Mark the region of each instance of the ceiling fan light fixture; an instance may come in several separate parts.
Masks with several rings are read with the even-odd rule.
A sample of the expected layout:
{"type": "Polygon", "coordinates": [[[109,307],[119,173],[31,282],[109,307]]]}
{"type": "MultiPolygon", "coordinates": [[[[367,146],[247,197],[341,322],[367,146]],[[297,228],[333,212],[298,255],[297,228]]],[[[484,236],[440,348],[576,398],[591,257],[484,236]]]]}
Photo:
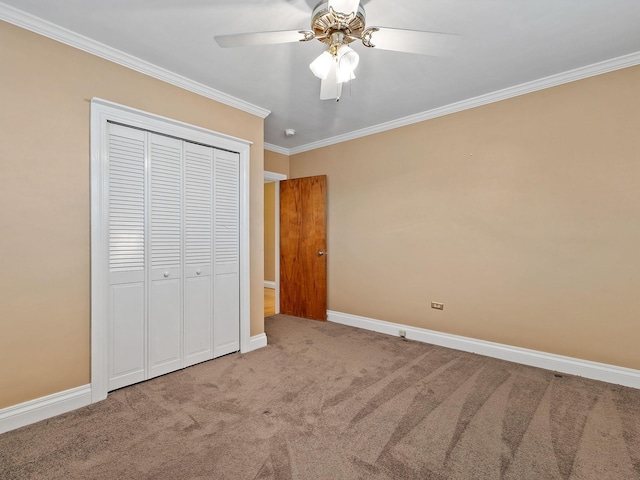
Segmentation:
{"type": "Polygon", "coordinates": [[[338,83],[345,83],[355,78],[354,72],[359,62],[359,55],[350,46],[342,45],[338,51],[337,58],[338,66],[337,79],[338,83]]]}
{"type": "Polygon", "coordinates": [[[346,16],[353,14],[357,14],[360,0],[329,0],[328,5],[329,9],[346,16]]]}
{"type": "Polygon", "coordinates": [[[234,47],[284,43],[303,42],[317,40],[328,46],[328,50],[320,55],[308,65],[313,74],[321,80],[320,100],[339,99],[344,84],[356,78],[354,72],[359,62],[359,55],[347,45],[359,39],[365,47],[423,55],[442,56],[449,54],[460,40],[459,35],[417,30],[412,30],[384,27],[366,27],[366,15],[361,0],[318,0],[312,12],[310,30],[271,31],[215,36],[216,42],[222,47],[234,47]]]}
{"type": "Polygon", "coordinates": [[[356,78],[355,74],[352,72],[340,70],[338,70],[336,76],[337,82],[341,84],[346,83],[356,78]]]}
{"type": "Polygon", "coordinates": [[[331,62],[335,60],[329,51],[325,51],[314,60],[309,66],[310,70],[312,71],[315,76],[321,79],[326,79],[330,71],[331,67],[331,62]]]}

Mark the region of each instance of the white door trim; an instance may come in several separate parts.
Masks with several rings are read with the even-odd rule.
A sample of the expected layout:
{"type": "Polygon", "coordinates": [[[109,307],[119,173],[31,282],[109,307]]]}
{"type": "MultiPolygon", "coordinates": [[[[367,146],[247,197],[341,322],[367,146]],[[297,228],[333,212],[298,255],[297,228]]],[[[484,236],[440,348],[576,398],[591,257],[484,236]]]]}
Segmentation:
{"type": "Polygon", "coordinates": [[[283,180],[287,180],[287,175],[285,174],[275,173],[277,172],[264,171],[264,179],[265,183],[272,182],[277,182],[283,180]]]}
{"type": "Polygon", "coordinates": [[[275,195],[275,211],[274,215],[275,221],[275,272],[275,280],[274,284],[275,294],[275,312],[276,314],[280,313],[280,263],[279,259],[280,255],[280,221],[279,223],[280,215],[279,186],[279,182],[288,179],[287,175],[268,171],[264,171],[264,183],[276,182],[275,195]]]}
{"type": "Polygon", "coordinates": [[[108,170],[107,155],[108,121],[180,138],[239,153],[240,159],[240,326],[240,351],[244,353],[251,350],[250,335],[250,298],[249,183],[250,150],[251,142],[167,118],[100,99],[94,98],[91,102],[91,399],[92,403],[105,399],[108,391],[108,324],[107,313],[108,291],[108,248],[106,235],[107,221],[106,215],[108,170]]]}

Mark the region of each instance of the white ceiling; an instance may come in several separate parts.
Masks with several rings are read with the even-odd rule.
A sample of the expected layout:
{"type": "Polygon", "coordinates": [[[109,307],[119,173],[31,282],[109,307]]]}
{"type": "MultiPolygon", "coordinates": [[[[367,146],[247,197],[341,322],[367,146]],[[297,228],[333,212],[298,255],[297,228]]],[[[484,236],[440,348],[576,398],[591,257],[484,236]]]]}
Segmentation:
{"type": "MultiPolygon", "coordinates": [[[[326,47],[318,41],[228,49],[218,48],[213,35],[276,30],[309,29],[311,12],[318,0],[2,0],[5,4],[211,88],[272,112],[265,120],[265,141],[273,150],[293,153],[362,131],[374,131],[381,124],[392,124],[408,117],[420,119],[453,104],[474,104],[469,101],[499,91],[518,92],[514,87],[578,69],[588,72],[600,71],[593,65],[613,59],[614,68],[640,63],[640,0],[384,0],[364,0],[368,26],[382,26],[461,34],[462,42],[452,57],[440,58],[368,49],[358,42],[351,45],[361,55],[356,79],[346,86],[340,103],[319,100],[320,81],[309,71],[308,64],[326,47]],[[296,135],[287,139],[283,133],[286,128],[296,129],[296,135]]],[[[578,78],[586,74],[580,73],[557,78],[578,78]]]]}

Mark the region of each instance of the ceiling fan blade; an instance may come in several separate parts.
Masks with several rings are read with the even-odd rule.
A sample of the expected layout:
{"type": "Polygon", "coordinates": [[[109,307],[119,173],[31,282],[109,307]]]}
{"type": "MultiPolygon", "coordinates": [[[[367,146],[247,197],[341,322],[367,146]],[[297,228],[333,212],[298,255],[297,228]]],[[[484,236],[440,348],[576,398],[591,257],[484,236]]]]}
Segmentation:
{"type": "Polygon", "coordinates": [[[452,34],[381,27],[372,27],[366,29],[361,36],[364,45],[373,48],[417,54],[436,56],[447,56],[452,54],[456,46],[460,43],[461,39],[460,35],[452,34]]]}
{"type": "Polygon", "coordinates": [[[219,46],[225,48],[249,46],[255,46],[269,44],[276,44],[287,43],[310,40],[314,38],[314,33],[309,31],[301,30],[292,30],[288,31],[278,31],[223,35],[218,35],[213,37],[219,46]]]}
{"type": "Polygon", "coordinates": [[[337,82],[337,67],[336,62],[331,62],[331,67],[328,74],[326,78],[321,81],[320,100],[328,100],[332,99],[339,100],[341,93],[343,84],[337,82]]]}

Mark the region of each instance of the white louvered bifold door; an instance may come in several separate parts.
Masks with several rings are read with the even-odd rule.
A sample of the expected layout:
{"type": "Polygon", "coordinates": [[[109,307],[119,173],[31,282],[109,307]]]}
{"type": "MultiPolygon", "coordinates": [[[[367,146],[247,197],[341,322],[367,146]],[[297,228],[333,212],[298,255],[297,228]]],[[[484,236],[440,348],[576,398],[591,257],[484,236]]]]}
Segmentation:
{"type": "Polygon", "coordinates": [[[239,350],[239,237],[239,154],[215,149],[214,170],[214,336],[214,358],[223,355],[239,350]]]}
{"type": "Polygon", "coordinates": [[[182,350],[182,179],[182,157],[183,141],[173,138],[149,133],[149,176],[150,250],[150,274],[148,336],[148,379],[181,368],[182,350]]]}
{"type": "Polygon", "coordinates": [[[108,188],[109,295],[108,308],[109,336],[109,391],[239,350],[239,155],[179,139],[110,123],[108,150],[109,171],[108,188]]]}
{"type": "Polygon", "coordinates": [[[213,244],[213,148],[185,142],[184,209],[185,254],[184,263],[184,338],[183,349],[184,353],[183,366],[188,366],[213,358],[212,342],[213,316],[212,248],[213,244]]]}
{"type": "Polygon", "coordinates": [[[145,287],[145,132],[109,123],[108,158],[108,193],[109,296],[108,309],[109,339],[108,389],[113,390],[145,379],[145,341],[146,334],[145,287]]]}

